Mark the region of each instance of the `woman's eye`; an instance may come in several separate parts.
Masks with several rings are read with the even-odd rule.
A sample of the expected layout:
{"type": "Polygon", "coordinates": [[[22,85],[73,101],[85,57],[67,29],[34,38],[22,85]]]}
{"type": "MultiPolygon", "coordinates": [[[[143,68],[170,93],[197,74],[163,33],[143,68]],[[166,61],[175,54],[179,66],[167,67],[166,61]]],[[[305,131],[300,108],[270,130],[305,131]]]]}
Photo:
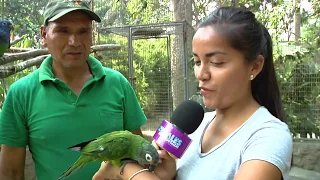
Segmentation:
{"type": "Polygon", "coordinates": [[[210,63],[216,66],[218,66],[224,64],[224,62],[212,62],[210,63]]]}
{"type": "Polygon", "coordinates": [[[193,61],[194,65],[200,65],[200,61],[194,61],[194,63],[193,61]]]}

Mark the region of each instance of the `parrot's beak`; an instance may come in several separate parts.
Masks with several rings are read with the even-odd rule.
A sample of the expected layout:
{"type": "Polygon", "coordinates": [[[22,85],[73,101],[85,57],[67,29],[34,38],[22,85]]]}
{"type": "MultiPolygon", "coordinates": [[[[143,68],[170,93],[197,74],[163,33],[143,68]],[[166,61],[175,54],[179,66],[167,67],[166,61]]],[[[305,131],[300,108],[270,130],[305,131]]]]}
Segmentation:
{"type": "Polygon", "coordinates": [[[154,171],[156,168],[159,162],[160,161],[159,156],[156,156],[152,162],[153,163],[150,163],[149,167],[149,171],[154,171]]]}
{"type": "Polygon", "coordinates": [[[150,164],[149,169],[149,171],[154,171],[156,168],[157,164],[150,164]]]}

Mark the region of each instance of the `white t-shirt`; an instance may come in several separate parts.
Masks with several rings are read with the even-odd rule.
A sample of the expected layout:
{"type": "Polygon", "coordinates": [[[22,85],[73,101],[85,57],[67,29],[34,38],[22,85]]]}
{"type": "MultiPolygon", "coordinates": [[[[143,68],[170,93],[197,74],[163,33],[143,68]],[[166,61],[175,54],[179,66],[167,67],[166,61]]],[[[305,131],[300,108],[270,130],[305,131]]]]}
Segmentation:
{"type": "Polygon", "coordinates": [[[201,153],[201,142],[205,130],[214,118],[216,112],[211,112],[205,113],[204,120],[195,132],[189,136],[193,141],[181,159],[177,161],[177,175],[176,180],[232,180],[243,162],[254,159],[263,160],[273,164],[280,169],[284,180],[288,180],[293,148],[293,141],[288,126],[275,117],[264,107],[260,107],[246,122],[222,142],[218,145],[214,147],[207,153],[201,153]]]}

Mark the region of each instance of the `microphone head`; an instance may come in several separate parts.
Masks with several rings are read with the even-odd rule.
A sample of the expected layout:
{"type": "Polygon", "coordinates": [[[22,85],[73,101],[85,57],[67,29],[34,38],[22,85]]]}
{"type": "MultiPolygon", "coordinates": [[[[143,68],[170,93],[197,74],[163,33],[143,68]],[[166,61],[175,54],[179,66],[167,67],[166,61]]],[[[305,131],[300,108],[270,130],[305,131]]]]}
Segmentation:
{"type": "Polygon", "coordinates": [[[185,100],[187,101],[182,102],[175,110],[172,115],[171,119],[171,123],[178,127],[181,130],[185,133],[190,134],[192,133],[198,128],[202,121],[204,116],[204,110],[203,108],[198,102],[190,100],[185,100]]]}

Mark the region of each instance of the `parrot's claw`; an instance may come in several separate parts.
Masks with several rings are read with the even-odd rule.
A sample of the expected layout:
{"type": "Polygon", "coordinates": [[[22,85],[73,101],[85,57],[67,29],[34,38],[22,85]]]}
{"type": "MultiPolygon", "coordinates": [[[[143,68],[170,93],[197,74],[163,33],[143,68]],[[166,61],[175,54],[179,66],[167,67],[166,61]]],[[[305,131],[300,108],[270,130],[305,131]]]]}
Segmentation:
{"type": "Polygon", "coordinates": [[[123,175],[123,171],[126,164],[132,162],[137,163],[137,161],[130,159],[125,159],[121,160],[120,174],[123,175]]]}

